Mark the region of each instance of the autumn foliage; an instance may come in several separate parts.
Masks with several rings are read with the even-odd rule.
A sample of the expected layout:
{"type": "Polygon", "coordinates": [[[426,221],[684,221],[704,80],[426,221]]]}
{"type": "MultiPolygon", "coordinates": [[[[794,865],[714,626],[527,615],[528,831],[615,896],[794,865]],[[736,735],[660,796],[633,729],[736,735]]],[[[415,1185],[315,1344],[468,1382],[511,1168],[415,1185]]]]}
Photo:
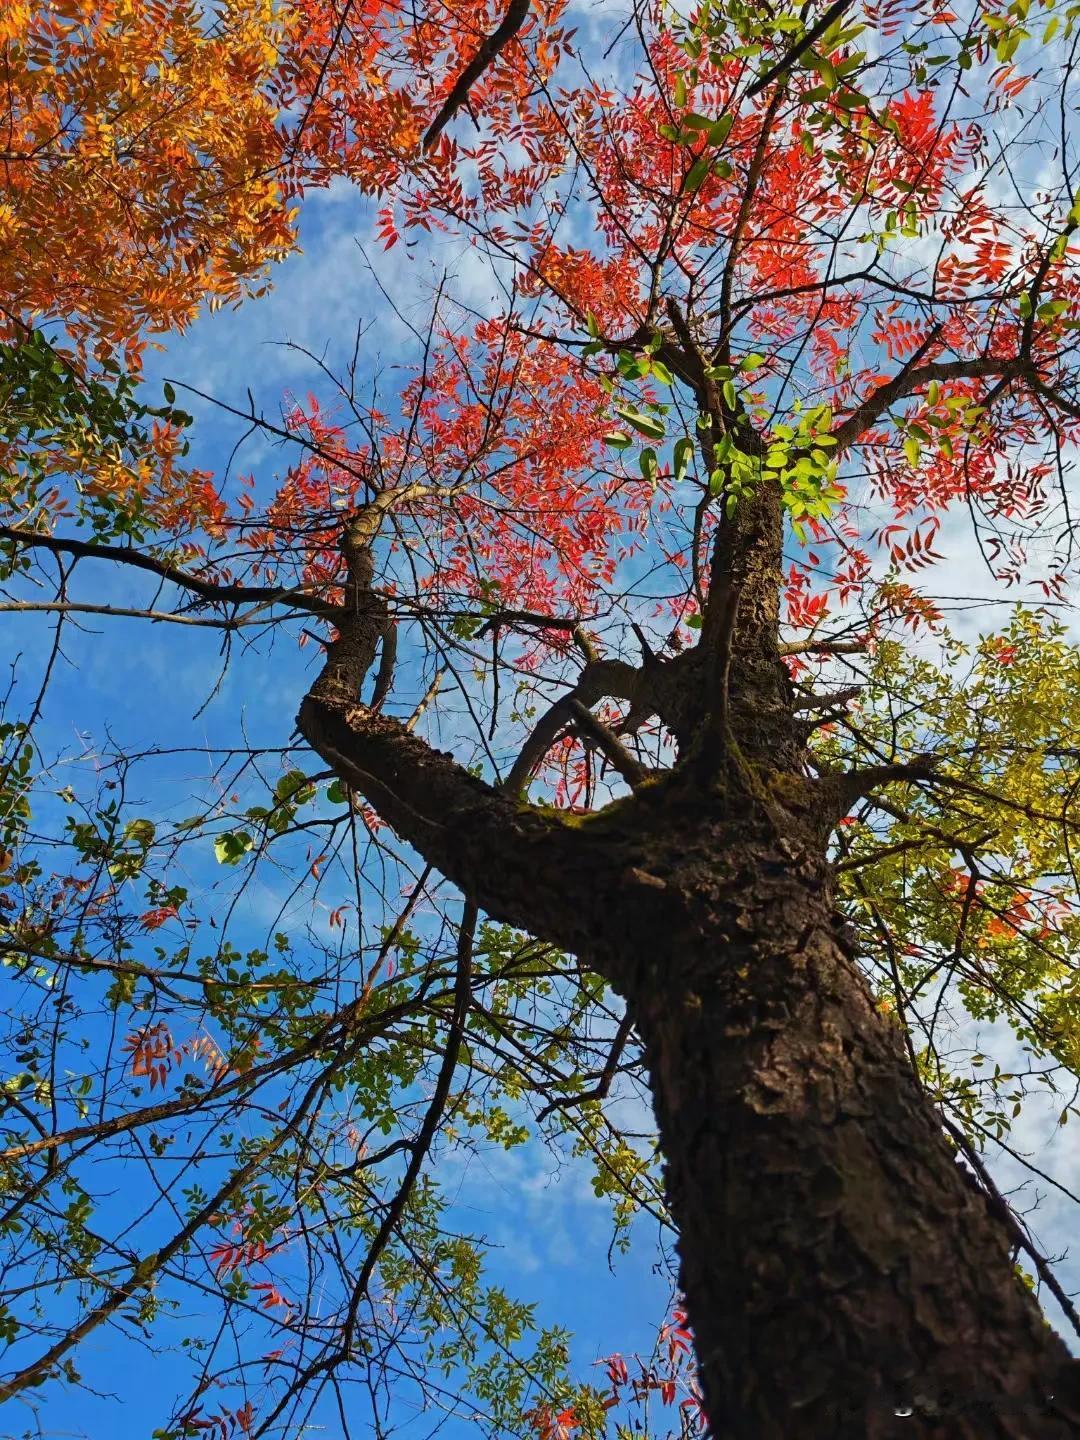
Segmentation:
{"type": "Polygon", "coordinates": [[[180,0],[62,0],[35,5],[18,0],[0,16],[5,78],[0,103],[0,283],[8,338],[16,321],[62,322],[70,335],[100,358],[119,351],[129,366],[136,362],[146,335],[186,327],[206,299],[223,304],[253,291],[270,262],[286,254],[295,240],[279,172],[283,156],[277,109],[268,88],[286,32],[273,0],[230,0],[211,6],[180,0]]]}

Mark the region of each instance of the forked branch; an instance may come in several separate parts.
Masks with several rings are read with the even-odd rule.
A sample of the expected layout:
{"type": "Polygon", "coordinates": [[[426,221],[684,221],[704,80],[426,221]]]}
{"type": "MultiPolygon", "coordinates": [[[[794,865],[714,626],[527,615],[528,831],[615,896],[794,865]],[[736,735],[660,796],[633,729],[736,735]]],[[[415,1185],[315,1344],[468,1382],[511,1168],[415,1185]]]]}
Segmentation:
{"type": "Polygon", "coordinates": [[[567,897],[588,867],[582,864],[584,838],[549,815],[488,784],[411,732],[410,727],[361,702],[360,693],[387,625],[386,600],[375,588],[372,549],[383,515],[372,505],[355,516],[342,537],[347,573],[345,604],[339,613],[337,637],[329,646],[326,664],[301,705],[297,723],[301,734],[348,788],[362,796],[399,835],[482,909],[504,923],[550,935],[554,943],[578,950],[583,942],[579,917],[588,913],[584,892],[576,904],[567,897]]]}

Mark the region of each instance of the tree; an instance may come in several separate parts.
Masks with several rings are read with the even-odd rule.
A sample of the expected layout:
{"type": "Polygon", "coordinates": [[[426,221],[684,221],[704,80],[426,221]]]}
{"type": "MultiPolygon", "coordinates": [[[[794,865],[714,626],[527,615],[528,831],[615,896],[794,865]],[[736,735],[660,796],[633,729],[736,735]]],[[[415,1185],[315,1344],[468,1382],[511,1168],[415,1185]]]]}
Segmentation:
{"type": "Polygon", "coordinates": [[[0,22],[5,77],[0,112],[3,201],[0,207],[2,339],[17,334],[20,320],[61,320],[72,337],[104,360],[122,346],[129,366],[136,365],[145,343],[143,333],[184,327],[207,296],[223,304],[253,291],[267,263],[292,249],[293,233],[283,187],[287,157],[275,126],[276,107],[266,89],[283,35],[270,0],[224,0],[210,7],[184,0],[47,1],[7,6],[0,22]]]}
{"type": "Polygon", "coordinates": [[[425,12],[304,0],[291,6],[267,94],[282,108],[280,140],[295,187],[346,177],[384,195],[383,244],[435,228],[472,239],[505,291],[497,313],[470,317],[439,289],[397,403],[368,398],[359,345],[341,371],[312,356],[335,400],[291,403],[276,423],[252,402],[233,416],[294,449],[284,475],[228,481],[209,510],[160,507],[135,535],[74,536],[56,503],[14,504],[3,538],[12,611],[55,611],[57,634],[82,610],[220,631],[228,660],[271,668],[271,637],[290,632],[322,651],[298,707],[300,745],[234,736],[192,814],[144,810],[134,777],[156,749],[95,751],[95,782],[60,786],[29,721],[7,720],[1,877],[21,1072],[7,1086],[4,1231],[29,1301],[3,1316],[15,1348],[7,1398],[67,1373],[82,1339],[122,1315],[149,1327],[186,1285],[214,1298],[251,1344],[231,1363],[203,1336],[194,1389],[163,1433],[274,1433],[342,1378],[458,1374],[494,1428],[597,1433],[628,1378],[613,1364],[610,1395],[570,1379],[561,1334],[542,1330],[523,1359],[529,1309],[482,1280],[476,1244],[446,1229],[435,1158],[478,1135],[511,1146],[536,1127],[589,1156],[620,1220],[651,1206],[677,1227],[681,1283],[707,1418],[717,1436],[1067,1436],[1080,1420],[1076,1366],[1016,1268],[1019,1253],[1076,1323],[1070,1300],[981,1154],[1006,1136],[1028,1072],[942,1053],[941,1008],[1008,1022],[1049,1090],[1077,1066],[1075,797],[1080,657],[1044,606],[964,645],[908,574],[933,564],[952,510],[998,581],[1035,574],[1048,602],[1066,595],[1073,565],[1068,466],[1080,425],[1074,353],[1080,311],[1067,117],[1075,16],[1030,16],[1027,0],[960,16],[937,3],[773,11],[710,2],[685,20],[639,7],[627,18],[639,68],[622,88],[592,80],[555,3],[497,18],[473,3],[425,12]],[[328,898],[328,931],[238,949],[227,928],[266,865],[328,898]],[[664,1164],[663,1200],[649,1146],[619,1128],[603,1106],[647,1074],[664,1164]],[[146,1176],[147,1208],[132,1240],[93,1169],[115,1155],[146,1176]],[[198,869],[211,851],[239,887],[222,908],[198,869]],[[123,602],[77,598],[105,572],[128,587],[123,602]],[[51,1316],[31,1308],[44,1282],[65,1297],[51,1316]],[[208,1390],[228,1379],[244,1393],[214,1410],[208,1390]],[[52,600],[27,598],[55,568],[52,600]]]}

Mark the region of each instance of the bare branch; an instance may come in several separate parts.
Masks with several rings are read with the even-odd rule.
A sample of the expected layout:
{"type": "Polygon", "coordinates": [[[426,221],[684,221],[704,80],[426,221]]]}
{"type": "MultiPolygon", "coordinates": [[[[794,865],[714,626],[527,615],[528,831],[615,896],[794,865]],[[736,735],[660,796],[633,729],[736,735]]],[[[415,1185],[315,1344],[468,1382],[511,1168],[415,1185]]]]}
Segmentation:
{"type": "Polygon", "coordinates": [[[262,587],[227,584],[193,575],[168,561],[126,547],[105,545],[63,538],[13,527],[0,525],[0,540],[6,540],[17,546],[83,559],[106,560],[146,572],[199,596],[209,602],[226,605],[247,603],[286,604],[295,609],[332,618],[337,614],[337,607],[297,588],[285,587],[262,587]]]}
{"type": "Polygon", "coordinates": [[[569,704],[575,720],[579,726],[594,742],[618,773],[632,786],[638,786],[650,777],[650,771],[634,759],[621,744],[615,734],[584,705],[575,698],[571,698],[569,704]]]}
{"type": "Polygon", "coordinates": [[[579,1094],[558,1097],[547,1104],[537,1113],[537,1120],[541,1122],[556,1110],[574,1108],[590,1101],[601,1101],[608,1095],[632,1029],[632,1022],[628,1013],[624,1013],[617,1030],[608,1056],[596,1084],[592,1089],[579,1094]]]}

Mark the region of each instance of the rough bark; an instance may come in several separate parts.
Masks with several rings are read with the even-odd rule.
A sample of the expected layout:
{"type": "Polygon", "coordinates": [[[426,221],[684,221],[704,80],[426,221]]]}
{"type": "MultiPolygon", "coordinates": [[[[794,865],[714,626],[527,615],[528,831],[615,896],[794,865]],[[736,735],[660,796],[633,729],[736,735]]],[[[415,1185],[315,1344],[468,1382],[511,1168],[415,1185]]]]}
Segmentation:
{"type": "Polygon", "coordinates": [[[378,528],[356,522],[345,547],[352,577],[340,639],[300,712],[299,726],[317,752],[407,840],[492,916],[576,952],[622,994],[645,1046],[708,1414],[716,1440],[886,1440],[913,1435],[952,1440],[1061,1440],[1080,1433],[1078,1369],[1014,1271],[1008,1230],[955,1154],[906,1057],[897,1028],[879,1015],[834,915],[826,859],[827,835],[855,793],[897,777],[896,768],[814,782],[807,775],[801,728],[778,645],[781,520],[778,497],[763,492],[718,530],[700,652],[634,678],[594,666],[585,685],[617,683],[636,705],[678,708],[681,727],[679,765],[593,816],[575,820],[490,787],[356,698],[383,622],[366,549],[378,528]]]}
{"type": "Polygon", "coordinates": [[[339,717],[332,747],[323,728],[309,732],[325,757],[494,916],[575,950],[622,992],[645,1046],[682,1261],[682,1276],[713,1433],[734,1440],[926,1436],[963,1440],[1059,1440],[1080,1433],[1080,1407],[1065,1394],[1075,1382],[1066,1349],[1015,1274],[1006,1230],[950,1146],[912,1071],[894,1025],[879,1016],[831,911],[823,842],[811,829],[803,842],[776,837],[780,817],[793,835],[809,823],[789,795],[756,814],[753,795],[708,794],[684,777],[648,784],[613,812],[575,827],[514,804],[417,742],[414,757],[391,722],[357,708],[339,717]],[[349,747],[368,756],[360,765],[343,759],[349,747]]]}
{"type": "Polygon", "coordinates": [[[968,1171],[958,1164],[912,1072],[896,1026],[880,1017],[830,912],[826,875],[810,849],[801,856],[778,850],[767,829],[743,823],[718,830],[709,874],[687,895],[684,924],[673,930],[669,915],[638,950],[638,974],[629,983],[631,1012],[645,1045],[682,1262],[682,1276],[713,1433],[732,1440],[928,1436],[962,1440],[1052,1440],[1080,1434],[1072,1361],[1013,1269],[1007,1233],[968,1171]]]}

